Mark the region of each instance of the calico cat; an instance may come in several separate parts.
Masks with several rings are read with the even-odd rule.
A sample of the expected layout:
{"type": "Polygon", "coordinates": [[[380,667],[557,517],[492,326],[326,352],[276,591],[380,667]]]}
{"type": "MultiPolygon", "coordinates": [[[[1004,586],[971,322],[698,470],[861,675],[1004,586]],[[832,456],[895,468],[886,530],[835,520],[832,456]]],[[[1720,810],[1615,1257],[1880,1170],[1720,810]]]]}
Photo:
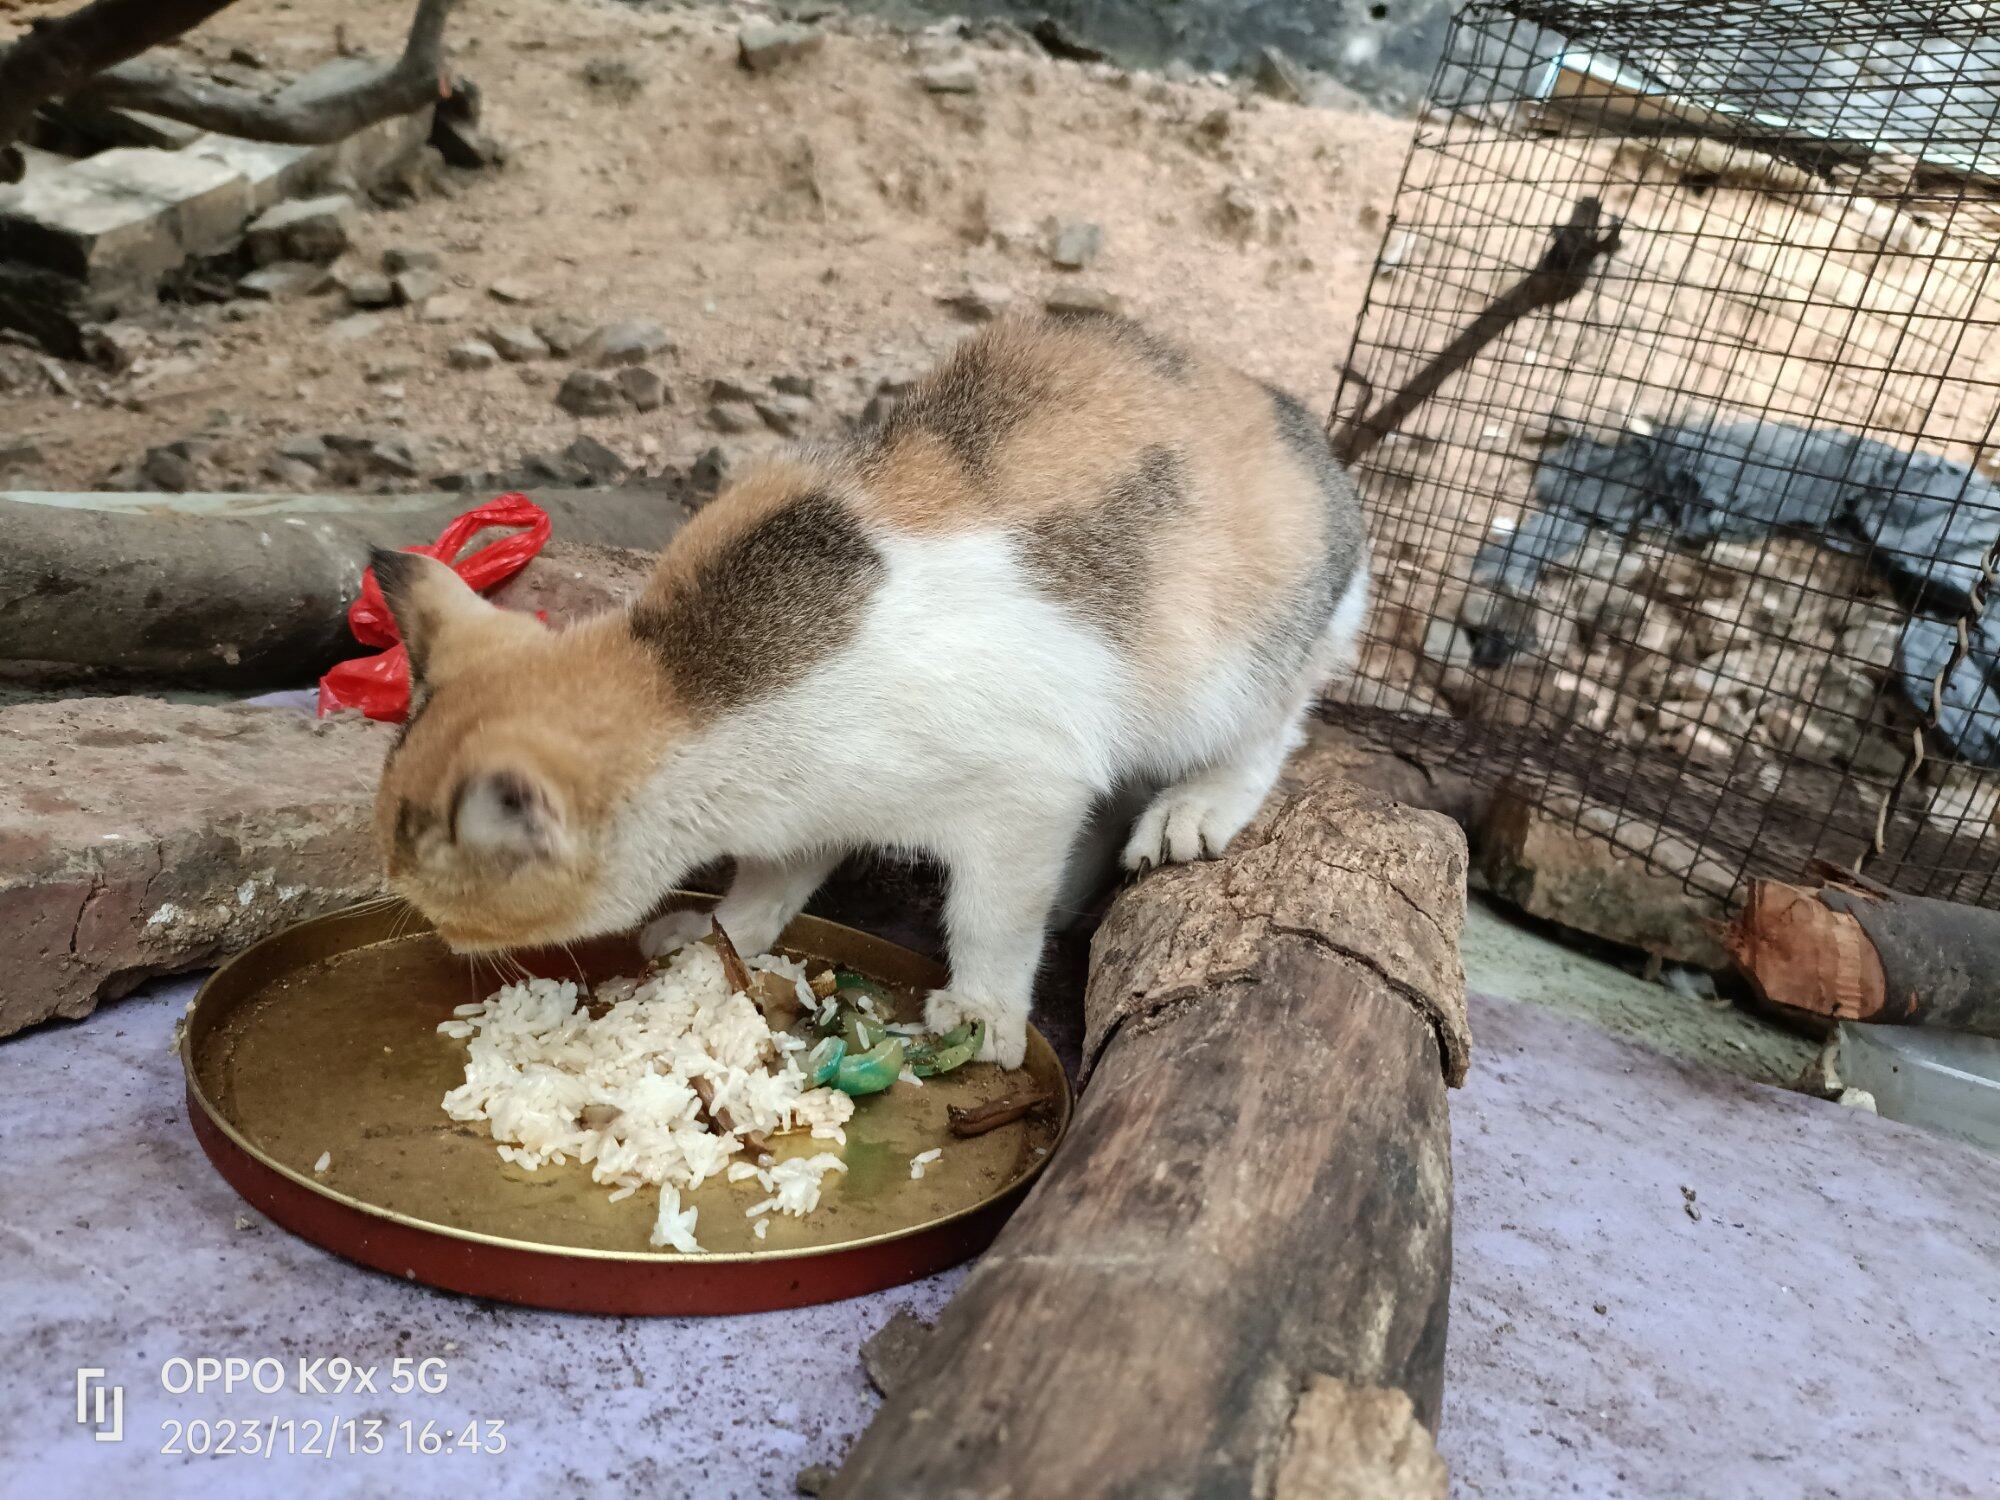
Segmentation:
{"type": "MultiPolygon", "coordinates": [[[[926,1021],[938,1030],[982,1018],[988,1059],[1020,1064],[1032,986],[1064,869],[1088,817],[1118,788],[1157,788],[1122,848],[1128,869],[1218,855],[1257,810],[1301,732],[1302,710],[1351,653],[1368,601],[1368,550],[1355,485],[1331,458],[1320,426],[1298,402],[1130,321],[1094,315],[996,324],[966,341],[877,427],[840,444],[794,450],[735,481],[678,534],[634,605],[558,630],[486,603],[441,565],[414,554],[377,553],[373,565],[411,653],[414,708],[383,775],[377,821],[391,883],[461,952],[494,951],[633,928],[695,866],[732,854],[738,871],[717,915],[742,952],[766,950],[845,853],[865,847],[926,851],[946,865],[950,987],[929,997],[926,1021]]],[[[675,912],[647,926],[642,941],[656,953],[705,930],[707,919],[675,912]]]]}

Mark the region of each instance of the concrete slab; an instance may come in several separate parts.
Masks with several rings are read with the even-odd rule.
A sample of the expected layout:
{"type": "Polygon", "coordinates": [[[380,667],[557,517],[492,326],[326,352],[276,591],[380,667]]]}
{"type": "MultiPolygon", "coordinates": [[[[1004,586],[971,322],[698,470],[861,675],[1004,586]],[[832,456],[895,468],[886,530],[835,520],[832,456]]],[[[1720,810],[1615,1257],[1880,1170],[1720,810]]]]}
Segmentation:
{"type": "Polygon", "coordinates": [[[182,263],[190,255],[217,252],[235,236],[248,214],[248,184],[229,164],[183,152],[121,147],[51,171],[28,175],[9,204],[0,208],[0,256],[16,258],[78,279],[132,282],[150,279],[182,263]]]}
{"type": "MultiPolygon", "coordinates": [[[[2000,1485],[2000,1396],[1987,1376],[2000,1325],[2000,1161],[1874,1117],[1677,1062],[1534,1007],[1475,997],[1475,1071],[1453,1103],[1457,1249],[1442,1447],[1457,1495],[1632,1497],[1980,1496],[2000,1485]]],[[[834,1307],[729,1321],[592,1319],[526,1312],[437,1294],[345,1265],[259,1220],[215,1177],[189,1136],[168,1034],[192,986],[158,986],[87,1026],[52,1027],[0,1045],[0,1198],[7,1273],[0,1317],[0,1470],[21,1494],[69,1495],[142,1488],[149,1497],[527,1495],[639,1492],[715,1500],[786,1495],[798,1466],[835,1458],[873,1409],[855,1358],[860,1341],[902,1306],[929,1317],[957,1286],[958,1274],[834,1307]],[[202,1356],[446,1360],[444,1392],[341,1397],[166,1392],[164,1361],[202,1356]],[[334,1417],[380,1419],[389,1453],[318,1458],[182,1457],[158,1452],[168,1422],[334,1417]],[[472,1419],[503,1421],[509,1453],[401,1457],[404,1420],[460,1430],[472,1419]],[[75,1420],[77,1367],[101,1368],[126,1390],[124,1442],[100,1445],[75,1420]]]]}
{"type": "Polygon", "coordinates": [[[277,1229],[245,1206],[210,1168],[189,1133],[169,1032],[193,985],[162,985],[96,1024],[45,1029],[0,1047],[0,1250],[6,1267],[0,1321],[0,1492],[62,1497],[133,1490],[154,1497],[536,1496],[602,1494],[725,1497],[787,1496],[800,1466],[834,1460],[872,1413],[857,1346],[902,1307],[929,1319],[955,1289],[961,1272],[844,1304],[737,1319],[619,1319],[547,1314],[445,1295],[353,1267],[277,1229]],[[167,1360],[205,1355],[304,1360],[339,1357],[382,1369],[376,1394],[168,1393],[161,1376],[167,1360]],[[255,1419],[296,1423],[281,1447],[329,1420],[379,1421],[386,1451],[320,1457],[162,1454],[174,1423],[255,1419]],[[99,1444],[76,1420],[77,1368],[99,1368],[124,1389],[124,1441],[99,1444]],[[469,1422],[500,1422],[507,1452],[406,1455],[403,1421],[461,1434],[469,1422]],[[386,1387],[395,1358],[444,1360],[445,1390],[397,1396],[386,1387]]]}
{"type": "Polygon", "coordinates": [[[1668,1059],[1528,1005],[1475,998],[1473,1076],[1453,1102],[1456,1250],[1441,1448],[1452,1468],[1454,1496],[1736,1499],[1789,1497],[1990,1496],[2000,1492],[2000,1395],[1989,1375],[2000,1332],[2000,1159],[1868,1114],[1668,1059]]]}
{"type": "Polygon", "coordinates": [[[1541,927],[1475,894],[1469,902],[1462,949],[1469,987],[1474,991],[1507,996],[1587,1022],[1682,1061],[1699,1063],[1761,1082],[1785,1086],[1795,1080],[1818,1051],[1818,1043],[1769,1022],[1724,1000],[1706,999],[1646,980],[1615,964],[1550,938],[1541,927]]]}

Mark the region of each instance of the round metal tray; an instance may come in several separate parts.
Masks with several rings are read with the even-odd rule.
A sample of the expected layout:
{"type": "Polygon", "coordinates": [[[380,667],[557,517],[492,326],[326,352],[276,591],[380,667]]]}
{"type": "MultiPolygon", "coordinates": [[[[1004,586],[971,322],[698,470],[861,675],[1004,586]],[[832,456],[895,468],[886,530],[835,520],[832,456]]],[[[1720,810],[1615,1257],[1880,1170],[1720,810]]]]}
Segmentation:
{"type": "MultiPolygon", "coordinates": [[[[209,1159],[245,1199],[282,1226],[358,1263],[449,1290],[554,1309],[617,1314],[737,1313],[832,1301],[910,1281],[968,1258],[989,1243],[1060,1139],[1072,1109],[1067,1079],[1047,1041],[1031,1030],[1025,1068],[1008,1073],[984,1063],[858,1100],[843,1152],[849,1171],[828,1176],[821,1206],[802,1220],[773,1214],[767,1240],[758,1241],[744,1210],[761,1196],[755,1184],[706,1183],[683,1200],[698,1208],[703,1254],[683,1255],[648,1245],[658,1195],[648,1188],[617,1204],[579,1163],[528,1171],[501,1161],[485,1128],[451,1122],[439,1101],[463,1079],[464,1045],[435,1032],[456,1007],[499,986],[493,966],[453,956],[409,908],[376,905],[332,914],[292,927],[249,948],[212,974],[190,1009],[181,1046],[192,1126],[209,1159]],[[1018,1122],[967,1140],[949,1134],[946,1108],[986,1102],[1034,1084],[1054,1101],[1018,1122]],[[920,1180],[910,1178],[909,1158],[935,1146],[944,1152],[920,1180]]],[[[893,990],[902,1018],[915,1019],[918,993],[944,982],[938,965],[900,946],[833,923],[802,916],[783,934],[782,949],[868,974],[893,990]]],[[[535,974],[596,980],[637,971],[642,959],[630,940],[606,940],[555,953],[517,955],[535,974]]],[[[797,1136],[773,1143],[779,1155],[832,1148],[797,1136]]]]}

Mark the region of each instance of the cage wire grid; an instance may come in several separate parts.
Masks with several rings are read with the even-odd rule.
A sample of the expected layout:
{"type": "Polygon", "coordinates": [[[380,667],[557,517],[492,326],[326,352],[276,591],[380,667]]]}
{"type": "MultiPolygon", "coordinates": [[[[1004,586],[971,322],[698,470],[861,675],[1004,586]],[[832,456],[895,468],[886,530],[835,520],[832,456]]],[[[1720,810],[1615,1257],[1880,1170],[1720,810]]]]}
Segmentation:
{"type": "Polygon", "coordinates": [[[1863,6],[1823,0],[1666,4],[1475,0],[1458,12],[1398,189],[1335,409],[1352,412],[1398,389],[1539,259],[1582,198],[1620,221],[1619,243],[1573,298],[1515,321],[1356,465],[1377,547],[1377,602],[1349,702],[1391,712],[1454,715],[1463,766],[1725,902],[1751,877],[1798,878],[1816,857],[1913,893],[2000,903],[2000,610],[1984,615],[2000,534],[1992,439],[1999,414],[2000,42],[1984,5],[1863,6]]]}

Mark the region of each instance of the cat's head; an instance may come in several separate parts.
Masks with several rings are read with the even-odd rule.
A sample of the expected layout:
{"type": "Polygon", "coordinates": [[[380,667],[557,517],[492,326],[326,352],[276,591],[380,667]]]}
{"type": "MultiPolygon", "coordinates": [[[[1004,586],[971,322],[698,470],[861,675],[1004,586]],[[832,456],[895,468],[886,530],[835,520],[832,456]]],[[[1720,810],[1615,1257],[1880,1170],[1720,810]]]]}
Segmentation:
{"type": "Polygon", "coordinates": [[[457,952],[486,952],[570,941],[634,926],[648,914],[654,892],[620,866],[620,827],[670,728],[657,672],[618,614],[559,630],[481,599],[450,568],[417,554],[377,552],[372,564],[411,658],[412,698],[404,733],[384,764],[375,824],[391,889],[417,907],[457,952]]]}

